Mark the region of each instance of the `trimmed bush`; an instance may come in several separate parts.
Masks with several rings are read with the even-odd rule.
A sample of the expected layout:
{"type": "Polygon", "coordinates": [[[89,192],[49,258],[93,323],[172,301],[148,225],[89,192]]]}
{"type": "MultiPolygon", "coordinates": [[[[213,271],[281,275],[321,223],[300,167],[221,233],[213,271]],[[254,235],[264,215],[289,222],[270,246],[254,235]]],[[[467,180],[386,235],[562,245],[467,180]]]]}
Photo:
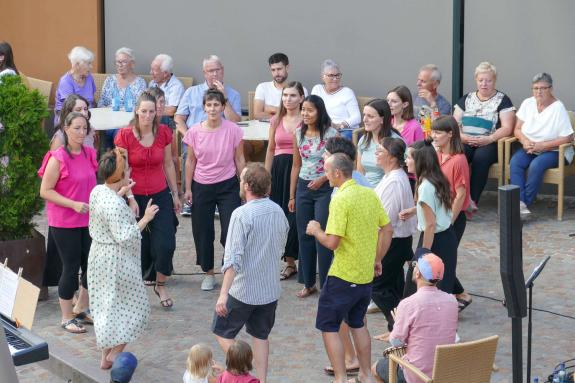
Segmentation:
{"type": "Polygon", "coordinates": [[[39,195],[40,179],[37,175],[37,171],[48,148],[48,139],[42,127],[42,120],[48,116],[47,103],[44,97],[36,90],[29,90],[22,82],[20,76],[3,76],[0,80],[0,123],[4,126],[0,130],[0,240],[9,240],[26,238],[31,236],[32,218],[43,209],[43,201],[39,195]]]}

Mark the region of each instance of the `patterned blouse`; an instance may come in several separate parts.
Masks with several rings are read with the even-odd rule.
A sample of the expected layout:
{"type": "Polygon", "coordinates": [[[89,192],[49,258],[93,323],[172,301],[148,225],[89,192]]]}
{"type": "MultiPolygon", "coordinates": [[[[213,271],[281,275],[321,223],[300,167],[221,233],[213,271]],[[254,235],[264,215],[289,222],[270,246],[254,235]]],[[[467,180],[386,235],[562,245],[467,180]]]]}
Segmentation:
{"type": "Polygon", "coordinates": [[[307,137],[301,138],[301,128],[297,128],[295,133],[297,144],[302,161],[302,166],[300,170],[299,177],[305,180],[311,181],[324,175],[324,161],[322,157],[325,150],[325,144],[328,138],[337,136],[337,131],[330,126],[325,132],[322,140],[319,136],[313,137],[307,137]]]}
{"type": "MultiPolygon", "coordinates": [[[[114,95],[115,88],[117,89],[120,99],[120,107],[124,107],[124,99],[125,93],[127,88],[119,88],[116,75],[110,75],[105,79],[98,102],[97,107],[108,107],[112,106],[114,95]]],[[[136,77],[132,83],[128,86],[131,92],[134,97],[134,103],[140,95],[146,88],[146,84],[145,80],[141,77],[136,77]]]]}

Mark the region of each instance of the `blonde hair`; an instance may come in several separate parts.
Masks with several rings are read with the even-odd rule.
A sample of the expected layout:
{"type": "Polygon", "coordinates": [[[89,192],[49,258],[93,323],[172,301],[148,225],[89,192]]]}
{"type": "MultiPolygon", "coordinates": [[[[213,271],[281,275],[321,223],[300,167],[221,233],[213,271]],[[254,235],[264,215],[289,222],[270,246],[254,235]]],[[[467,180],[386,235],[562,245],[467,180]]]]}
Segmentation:
{"type": "Polygon", "coordinates": [[[202,379],[206,377],[211,374],[212,368],[212,364],[213,356],[212,351],[207,345],[203,344],[196,344],[190,349],[187,360],[187,369],[192,377],[202,379]]]}
{"type": "Polygon", "coordinates": [[[488,72],[492,74],[495,81],[497,78],[497,71],[495,66],[489,62],[485,61],[486,62],[482,62],[475,68],[475,72],[474,77],[476,77],[481,73],[486,73],[488,72]]]}

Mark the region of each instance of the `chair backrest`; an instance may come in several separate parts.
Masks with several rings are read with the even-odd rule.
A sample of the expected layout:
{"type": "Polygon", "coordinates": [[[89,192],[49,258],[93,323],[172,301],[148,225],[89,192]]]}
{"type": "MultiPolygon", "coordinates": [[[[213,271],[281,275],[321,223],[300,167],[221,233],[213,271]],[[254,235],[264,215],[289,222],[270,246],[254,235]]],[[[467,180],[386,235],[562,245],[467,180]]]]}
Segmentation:
{"type": "Polygon", "coordinates": [[[27,79],[30,89],[37,89],[42,96],[46,97],[46,102],[48,106],[49,102],[49,101],[52,89],[53,83],[49,81],[42,80],[30,77],[27,77],[27,79]]]}
{"type": "Polygon", "coordinates": [[[568,111],[569,116],[572,128],[575,134],[575,112],[571,111],[568,111]]]}
{"type": "Polygon", "coordinates": [[[94,95],[94,102],[96,105],[99,100],[101,93],[102,88],[105,80],[109,75],[110,74],[102,73],[92,73],[96,87],[96,91],[94,95]]]}
{"type": "Polygon", "coordinates": [[[184,86],[185,89],[187,89],[192,86],[193,86],[193,77],[184,77],[178,76],[177,78],[181,81],[184,86]]]}
{"type": "Polygon", "coordinates": [[[440,383],[458,383],[462,382],[471,383],[486,383],[490,381],[498,340],[497,335],[474,341],[448,345],[437,346],[435,356],[433,372],[433,382],[440,383]]]}
{"type": "Polygon", "coordinates": [[[152,76],[149,74],[145,74],[147,75],[138,75],[141,77],[145,80],[146,84],[147,87],[152,79],[152,76]]]}
{"type": "Polygon", "coordinates": [[[248,118],[249,120],[253,120],[254,118],[254,105],[255,91],[249,91],[248,94],[248,118]]]}
{"type": "Polygon", "coordinates": [[[360,111],[360,114],[363,115],[363,109],[365,105],[374,99],[375,99],[374,97],[358,96],[357,99],[360,111]]]}

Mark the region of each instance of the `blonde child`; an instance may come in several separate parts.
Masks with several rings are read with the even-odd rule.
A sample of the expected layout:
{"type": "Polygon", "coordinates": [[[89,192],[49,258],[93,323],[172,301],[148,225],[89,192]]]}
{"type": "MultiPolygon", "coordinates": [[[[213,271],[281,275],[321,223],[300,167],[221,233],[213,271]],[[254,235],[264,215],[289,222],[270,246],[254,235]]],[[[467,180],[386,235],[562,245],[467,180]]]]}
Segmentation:
{"type": "Polygon", "coordinates": [[[217,378],[217,383],[260,383],[260,380],[249,373],[253,369],[252,365],[253,355],[251,348],[246,342],[237,339],[229,348],[226,355],[226,370],[217,378]]]}
{"type": "Polygon", "coordinates": [[[213,360],[212,350],[206,344],[196,344],[190,349],[187,360],[187,367],[183,377],[183,383],[216,383],[216,379],[214,376],[222,369],[216,365],[213,360]]]}

